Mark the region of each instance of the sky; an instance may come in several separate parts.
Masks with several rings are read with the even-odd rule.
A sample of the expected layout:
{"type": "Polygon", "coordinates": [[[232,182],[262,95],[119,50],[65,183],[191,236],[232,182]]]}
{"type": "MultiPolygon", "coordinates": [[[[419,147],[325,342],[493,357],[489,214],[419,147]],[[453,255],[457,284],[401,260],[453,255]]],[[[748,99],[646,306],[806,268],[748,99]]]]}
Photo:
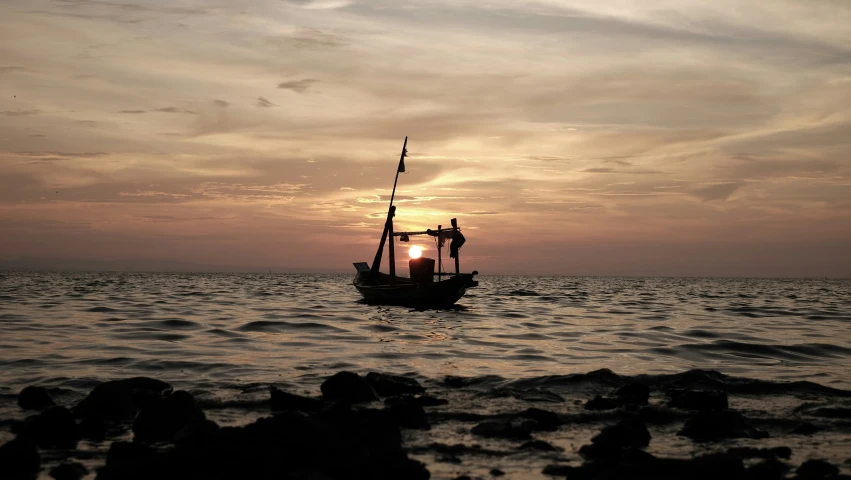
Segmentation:
{"type": "MultiPolygon", "coordinates": [[[[171,270],[353,271],[352,262],[371,261],[375,254],[404,137],[408,135],[407,171],[398,178],[396,231],[434,228],[456,216],[467,240],[461,251],[462,270],[490,274],[701,276],[851,276],[851,2],[844,0],[593,0],[258,0],[254,1],[120,0],[0,0],[0,265],[171,270]]],[[[437,258],[433,240],[419,236],[425,256],[437,258]]],[[[400,251],[397,269],[406,273],[407,255],[400,251]]]]}

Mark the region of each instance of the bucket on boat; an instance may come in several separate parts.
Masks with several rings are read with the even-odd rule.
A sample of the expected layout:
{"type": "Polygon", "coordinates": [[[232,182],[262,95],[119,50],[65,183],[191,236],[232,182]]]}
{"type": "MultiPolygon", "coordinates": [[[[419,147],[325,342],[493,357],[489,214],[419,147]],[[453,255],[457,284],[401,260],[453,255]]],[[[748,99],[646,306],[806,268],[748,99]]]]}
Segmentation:
{"type": "Polygon", "coordinates": [[[435,264],[435,260],[430,258],[421,257],[409,260],[410,277],[413,282],[418,284],[425,283],[432,283],[433,279],[435,264]]]}

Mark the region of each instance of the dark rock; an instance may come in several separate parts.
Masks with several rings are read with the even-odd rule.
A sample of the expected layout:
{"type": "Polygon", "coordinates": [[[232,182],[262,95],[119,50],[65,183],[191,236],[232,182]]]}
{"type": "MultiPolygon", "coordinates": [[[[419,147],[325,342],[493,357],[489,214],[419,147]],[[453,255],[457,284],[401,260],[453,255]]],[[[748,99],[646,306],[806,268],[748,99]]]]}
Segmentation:
{"type": "Polygon", "coordinates": [[[379,396],[386,397],[407,394],[420,394],[425,392],[425,388],[420,385],[416,379],[396,375],[392,375],[374,372],[369,372],[365,378],[365,382],[372,387],[379,396]]]}
{"type": "Polygon", "coordinates": [[[387,410],[399,427],[414,429],[430,430],[430,424],[427,416],[422,406],[419,405],[413,397],[394,397],[386,402],[387,410]]]}
{"type": "Polygon", "coordinates": [[[648,403],[650,392],[650,388],[646,385],[639,383],[632,383],[619,387],[614,393],[619,399],[622,404],[647,405],[648,403]]]}
{"type": "Polygon", "coordinates": [[[76,422],[74,416],[66,407],[56,406],[49,408],[38,415],[27,420],[22,434],[33,439],[38,447],[44,449],[74,449],[79,439],[76,422]]]}
{"type": "Polygon", "coordinates": [[[833,476],[838,475],[839,469],[830,463],[820,459],[810,459],[803,463],[796,471],[800,479],[811,479],[813,480],[826,478],[833,476]]]}
{"type": "Polygon", "coordinates": [[[741,459],[725,453],[715,453],[696,457],[691,462],[691,468],[697,478],[706,479],[738,479],[743,477],[745,473],[744,465],[741,459]]]}
{"type": "Polygon", "coordinates": [[[29,439],[18,437],[0,446],[0,478],[14,480],[35,479],[40,468],[41,458],[34,442],[29,439]]]}
{"type": "Polygon", "coordinates": [[[103,419],[96,417],[85,417],[78,425],[78,431],[81,438],[97,442],[101,442],[105,440],[106,436],[106,425],[103,419]]]}
{"type": "Polygon", "coordinates": [[[551,452],[555,452],[562,451],[562,449],[554,446],[547,442],[542,440],[532,440],[522,444],[519,448],[521,450],[540,451],[551,452]]]}
{"type": "Polygon", "coordinates": [[[300,471],[294,472],[288,476],[288,480],[334,480],[318,471],[310,470],[306,471],[300,471]]]}
{"type": "Polygon", "coordinates": [[[199,422],[195,421],[186,424],[174,434],[173,441],[176,446],[186,448],[200,448],[207,447],[216,442],[220,427],[213,421],[208,419],[199,422]]]}
{"type": "Polygon", "coordinates": [[[542,470],[543,475],[557,476],[561,477],[565,476],[569,476],[574,471],[576,467],[569,466],[565,465],[546,465],[542,470]]]}
{"type": "Polygon", "coordinates": [[[619,404],[616,400],[598,395],[591,399],[587,401],[584,407],[587,410],[597,411],[604,410],[611,410],[619,407],[619,404]]]}
{"type": "Polygon", "coordinates": [[[747,478],[750,480],[778,480],[784,478],[789,469],[789,467],[775,458],[771,458],[753,465],[747,468],[747,478]]]}
{"type": "Polygon", "coordinates": [[[17,400],[18,405],[23,409],[28,410],[38,410],[47,408],[55,404],[49,393],[45,388],[36,386],[26,386],[19,394],[17,400]]]}
{"type": "Polygon", "coordinates": [[[324,398],[331,400],[340,400],[352,403],[367,402],[378,400],[371,387],[358,375],[352,372],[345,371],[341,371],[325,380],[320,387],[324,398]]]}
{"type": "Polygon", "coordinates": [[[673,390],[668,393],[670,399],[667,405],[672,408],[703,411],[710,410],[723,410],[728,408],[728,398],[726,392],[720,391],[684,390],[673,390]]]}
{"type": "Polygon", "coordinates": [[[148,446],[137,443],[123,442],[112,442],[107,454],[105,466],[98,470],[97,480],[139,480],[155,478],[174,478],[172,465],[169,465],[168,457],[148,446]]]}
{"type": "Polygon", "coordinates": [[[522,439],[529,439],[530,435],[535,422],[520,418],[516,418],[509,421],[489,421],[483,422],[475,426],[471,430],[472,434],[489,438],[522,439]]]}
{"type": "Polygon", "coordinates": [[[271,406],[273,411],[278,411],[291,410],[307,412],[317,412],[322,409],[323,405],[322,401],[318,399],[297,395],[282,391],[274,386],[270,386],[271,406]]]}
{"type": "Polygon", "coordinates": [[[525,410],[517,415],[518,417],[530,419],[535,421],[535,425],[532,426],[534,431],[555,431],[561,423],[559,416],[553,412],[532,407],[525,410]]]}
{"type": "Polygon", "coordinates": [[[98,418],[109,421],[119,422],[132,420],[139,409],[152,398],[159,398],[164,391],[171,389],[170,385],[161,381],[145,377],[136,377],[128,379],[104,382],[96,386],[74,409],[75,416],[86,418],[98,418]]]}
{"type": "Polygon", "coordinates": [[[761,458],[765,459],[780,458],[789,459],[792,453],[791,448],[780,446],[782,447],[765,448],[743,447],[737,447],[731,448],[726,452],[729,454],[741,458],[761,458]]]}
{"type": "Polygon", "coordinates": [[[175,434],[185,426],[190,424],[204,422],[205,414],[196,403],[192,395],[184,391],[176,391],[167,397],[152,401],[144,408],[140,410],[133,424],[134,440],[138,442],[149,443],[160,441],[173,441],[175,434]]]}
{"type": "Polygon", "coordinates": [[[449,403],[448,400],[439,398],[429,395],[421,395],[416,397],[416,401],[423,407],[428,407],[445,405],[449,403]]]}
{"type": "Polygon", "coordinates": [[[803,422],[792,430],[790,433],[798,435],[811,435],[815,433],[819,432],[824,429],[809,422],[803,422]]]}
{"type": "Polygon", "coordinates": [[[851,419],[851,408],[841,407],[824,407],[820,408],[817,408],[810,413],[815,416],[828,418],[851,419]]]}
{"type": "Polygon", "coordinates": [[[713,441],[730,438],[746,438],[759,439],[768,437],[768,433],[752,427],[746,418],[738,412],[727,410],[707,410],[699,412],[685,423],[678,435],[685,436],[697,441],[713,441]]]}
{"type": "Polygon", "coordinates": [[[580,455],[589,459],[611,457],[621,455],[623,450],[630,448],[641,448],[649,445],[651,436],[643,421],[636,417],[627,417],[616,424],[604,427],[599,434],[592,438],[592,444],[581,447],[579,451],[580,455]]]}
{"type": "Polygon", "coordinates": [[[504,474],[506,473],[497,468],[494,468],[489,471],[490,475],[497,477],[506,475],[504,474]]]}
{"type": "Polygon", "coordinates": [[[78,480],[86,476],[89,472],[87,468],[81,464],[76,462],[64,463],[54,468],[49,472],[50,476],[57,480],[78,480]]]}
{"type": "Polygon", "coordinates": [[[412,451],[419,453],[433,452],[439,454],[451,457],[455,457],[463,455],[474,455],[500,457],[504,457],[508,452],[484,449],[479,445],[476,444],[469,446],[462,444],[457,444],[449,445],[435,442],[425,446],[412,448],[412,451]]]}

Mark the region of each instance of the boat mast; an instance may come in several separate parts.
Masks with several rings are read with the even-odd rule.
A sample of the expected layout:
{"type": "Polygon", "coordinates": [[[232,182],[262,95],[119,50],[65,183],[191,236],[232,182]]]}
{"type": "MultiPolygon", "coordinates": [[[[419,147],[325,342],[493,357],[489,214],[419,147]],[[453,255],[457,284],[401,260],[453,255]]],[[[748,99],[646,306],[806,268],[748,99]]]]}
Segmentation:
{"type": "Polygon", "coordinates": [[[406,146],[408,137],[406,136],[403,146],[391,196],[390,204],[384,228],[377,252],[372,265],[370,274],[373,278],[378,276],[381,260],[385,243],[389,232],[391,237],[389,249],[390,259],[390,269],[391,283],[395,283],[395,268],[394,241],[392,236],[393,226],[393,218],[395,214],[395,208],[393,204],[399,173],[405,171],[404,159],[406,155],[406,146]]]}
{"type": "MultiPolygon", "coordinates": [[[[456,218],[451,219],[451,224],[453,228],[453,242],[454,242],[458,233],[457,220],[456,218]]],[[[459,255],[460,251],[455,251],[455,267],[456,275],[460,275],[459,255]]]]}

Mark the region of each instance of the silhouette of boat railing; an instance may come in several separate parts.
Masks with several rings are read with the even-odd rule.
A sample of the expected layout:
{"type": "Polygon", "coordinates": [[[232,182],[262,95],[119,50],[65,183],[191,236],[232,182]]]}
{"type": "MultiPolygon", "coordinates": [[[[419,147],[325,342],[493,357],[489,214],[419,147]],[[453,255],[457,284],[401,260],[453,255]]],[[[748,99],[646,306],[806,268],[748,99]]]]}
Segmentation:
{"type": "Polygon", "coordinates": [[[436,230],[428,229],[423,231],[401,232],[394,232],[393,218],[397,209],[393,204],[399,173],[405,171],[404,159],[407,153],[406,146],[408,141],[406,136],[400,158],[384,228],[376,255],[371,266],[364,262],[353,263],[358,273],[352,283],[368,303],[402,305],[429,307],[445,307],[453,305],[466,293],[467,288],[478,286],[478,281],[473,279],[478,272],[460,273],[459,250],[466,241],[455,218],[451,219],[451,228],[444,228],[439,224],[436,230]],[[408,242],[411,237],[420,235],[435,237],[438,253],[437,273],[434,269],[434,260],[429,258],[417,258],[409,260],[410,277],[400,277],[396,275],[395,254],[395,240],[397,236],[401,242],[408,242]],[[450,258],[454,259],[454,273],[443,272],[442,250],[446,240],[450,240],[450,258]],[[385,245],[388,246],[389,267],[390,273],[386,274],[379,271],[385,245]]]}

